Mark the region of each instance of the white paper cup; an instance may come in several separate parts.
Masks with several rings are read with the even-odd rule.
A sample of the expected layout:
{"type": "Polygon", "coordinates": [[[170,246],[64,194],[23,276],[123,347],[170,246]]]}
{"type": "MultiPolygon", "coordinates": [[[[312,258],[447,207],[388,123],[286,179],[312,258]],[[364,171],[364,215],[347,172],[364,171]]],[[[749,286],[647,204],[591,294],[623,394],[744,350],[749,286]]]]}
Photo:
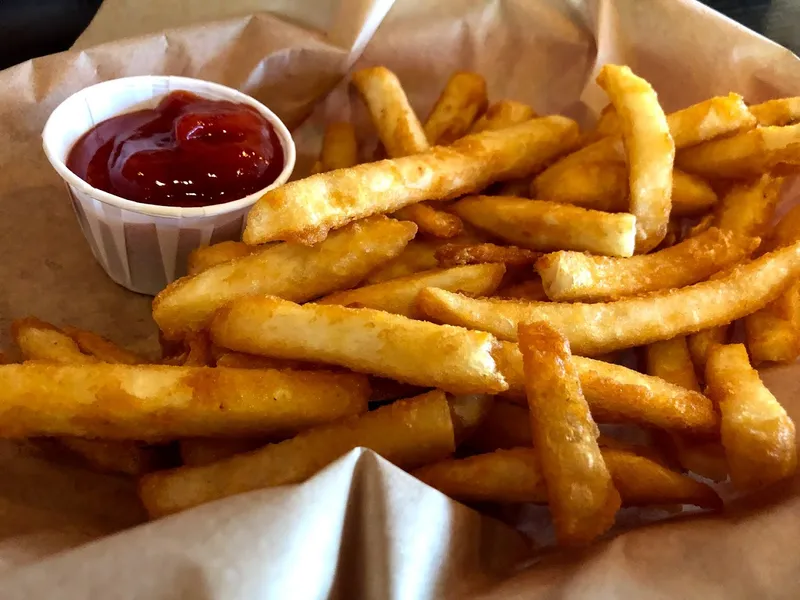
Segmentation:
{"type": "Polygon", "coordinates": [[[113,281],[135,292],[153,295],[184,274],[189,253],[197,247],[240,238],[248,210],[263,193],[286,182],[295,166],[296,148],[289,131],[273,112],[251,97],[222,85],[190,78],[167,76],[139,76],[113,80],[90,86],[69,97],[53,111],[43,130],[43,148],[50,162],[64,181],[81,228],[95,257],[113,281]],[[163,97],[175,90],[185,90],[213,100],[226,100],[252,106],[270,122],[280,140],[284,156],[284,168],[276,181],[264,189],[237,200],[206,207],[181,208],[139,203],[94,188],[67,168],[66,159],[74,143],[87,131],[97,124],[119,114],[156,106],[163,97]]]}

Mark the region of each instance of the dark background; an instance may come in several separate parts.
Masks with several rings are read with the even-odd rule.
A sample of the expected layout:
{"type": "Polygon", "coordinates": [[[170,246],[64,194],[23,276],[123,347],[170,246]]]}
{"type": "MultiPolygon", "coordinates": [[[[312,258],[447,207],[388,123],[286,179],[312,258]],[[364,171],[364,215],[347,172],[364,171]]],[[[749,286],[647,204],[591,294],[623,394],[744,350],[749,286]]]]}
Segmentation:
{"type": "MultiPolygon", "coordinates": [[[[0,0],[0,69],[10,66],[31,58],[64,50],[68,48],[88,24],[103,0],[0,0]]],[[[796,52],[800,49],[800,0],[705,0],[706,4],[750,28],[772,38],[796,52]]]]}

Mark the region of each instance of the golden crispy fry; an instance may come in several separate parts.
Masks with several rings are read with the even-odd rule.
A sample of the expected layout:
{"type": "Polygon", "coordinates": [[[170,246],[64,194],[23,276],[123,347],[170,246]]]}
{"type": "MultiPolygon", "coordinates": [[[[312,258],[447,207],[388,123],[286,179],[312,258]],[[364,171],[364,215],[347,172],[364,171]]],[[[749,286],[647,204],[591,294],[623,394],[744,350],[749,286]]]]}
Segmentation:
{"type": "Polygon", "coordinates": [[[707,142],[692,148],[681,150],[676,157],[676,166],[688,172],[711,178],[748,179],[772,172],[780,175],[795,172],[800,164],[800,124],[781,127],[761,127],[727,138],[707,142]]]}
{"type": "Polygon", "coordinates": [[[398,158],[426,151],[429,147],[425,133],[419,120],[414,112],[396,75],[381,65],[354,72],[350,80],[359,92],[369,111],[381,142],[389,158],[398,158]]]}
{"type": "Polygon", "coordinates": [[[629,162],[630,211],[636,218],[636,249],[640,254],[656,247],[664,238],[671,210],[672,173],[675,152],[675,147],[664,112],[659,104],[657,95],[648,82],[636,76],[627,66],[604,65],[596,81],[607,93],[619,116],[621,131],[629,162]]]}
{"type": "Polygon", "coordinates": [[[216,310],[237,298],[251,294],[271,294],[295,301],[303,302],[337,290],[352,287],[378,266],[399,254],[416,232],[416,225],[381,217],[374,217],[351,225],[334,233],[324,242],[314,247],[291,243],[277,244],[248,256],[211,268],[193,277],[185,277],[174,282],[157,295],[153,303],[153,317],[166,336],[175,337],[204,328],[216,310]]]}
{"type": "Polygon", "coordinates": [[[250,297],[235,301],[218,313],[211,325],[211,332],[214,342],[224,347],[244,352],[284,358],[322,362],[421,386],[436,387],[456,394],[495,393],[508,388],[498,372],[490,352],[497,341],[490,335],[461,328],[437,325],[366,308],[355,309],[332,305],[308,304],[302,306],[273,297],[250,297]]]}
{"type": "Polygon", "coordinates": [[[705,372],[706,362],[711,351],[714,346],[727,343],[730,330],[730,325],[726,324],[706,329],[694,334],[687,336],[687,343],[692,361],[695,366],[696,373],[701,375],[705,372]]]}
{"type": "Polygon", "coordinates": [[[351,167],[358,164],[358,149],[355,130],[351,123],[343,122],[335,122],[327,125],[323,137],[319,163],[320,172],[324,172],[351,167]]]}
{"type": "Polygon", "coordinates": [[[784,409],[761,381],[757,372],[750,365],[745,347],[741,344],[719,345],[712,350],[706,368],[707,391],[718,405],[721,415],[721,438],[727,456],[732,483],[740,489],[753,489],[768,485],[793,474],[797,466],[797,454],[795,436],[795,425],[784,409]]]}
{"type": "Polygon", "coordinates": [[[767,101],[763,103],[749,107],[750,112],[756,119],[760,126],[783,126],[793,124],[800,120],[800,97],[790,97],[767,101]]]}
{"type": "Polygon", "coordinates": [[[29,360],[76,364],[81,363],[87,364],[97,362],[94,357],[83,354],[75,341],[53,325],[32,317],[27,317],[13,321],[11,328],[12,337],[19,348],[23,358],[29,360]]]}
{"type": "MultiPolygon", "coordinates": [[[[745,327],[748,350],[752,361],[756,364],[763,362],[793,362],[800,354],[800,282],[793,282],[785,292],[769,305],[745,318],[745,327]]],[[[768,249],[779,248],[800,240],[800,206],[795,206],[781,220],[764,246],[768,249]]]]}
{"type": "MultiPolygon", "coordinates": [[[[668,340],[654,343],[646,347],[647,373],[696,392],[701,390],[685,337],[681,336],[668,340]]],[[[718,442],[698,441],[689,439],[673,434],[671,440],[671,445],[681,466],[702,476],[715,481],[724,481],[727,477],[727,463],[722,447],[718,442]]]]}
{"type": "Polygon", "coordinates": [[[213,245],[198,247],[189,254],[187,271],[188,275],[195,275],[213,266],[246,256],[247,256],[264,248],[254,247],[238,241],[225,241],[213,245]]]}
{"type": "MultiPolygon", "coordinates": [[[[533,503],[544,504],[547,500],[547,491],[537,451],[532,448],[515,448],[459,459],[449,459],[423,467],[412,472],[415,477],[455,499],[468,502],[533,503]]],[[[722,507],[720,499],[710,487],[666,468],[657,462],[630,452],[611,449],[602,449],[602,455],[624,506],[639,506],[675,504],[686,504],[715,509],[722,507]]]]}
{"type": "Polygon", "coordinates": [[[674,169],[672,185],[672,208],[671,217],[690,217],[700,215],[712,209],[718,202],[718,197],[710,185],[703,178],[674,169]]]}
{"type": "Polygon", "coordinates": [[[624,258],[594,256],[576,252],[562,251],[549,254],[536,261],[536,269],[540,275],[547,295],[553,301],[605,301],[660,290],[683,287],[706,279],[713,274],[743,261],[755,251],[760,242],[759,238],[712,228],[703,233],[672,246],[651,254],[624,258]]]}
{"type": "Polygon", "coordinates": [[[434,105],[424,125],[424,130],[429,143],[433,145],[447,145],[464,136],[478,116],[485,111],[488,101],[486,83],[483,77],[476,73],[466,72],[457,72],[451,76],[441,94],[434,105]]]}
{"type": "Polygon", "coordinates": [[[435,256],[436,250],[447,241],[443,240],[425,240],[416,238],[410,241],[404,250],[395,258],[385,263],[373,271],[364,279],[363,283],[371,285],[421,272],[438,268],[439,264],[435,256]]]}
{"type": "Polygon", "coordinates": [[[460,234],[463,230],[463,223],[459,217],[444,211],[435,209],[425,203],[418,203],[401,208],[392,215],[396,218],[411,221],[417,225],[420,231],[439,238],[451,238],[460,234]]]}
{"type": "Polygon", "coordinates": [[[358,447],[369,448],[400,467],[410,469],[444,458],[454,451],[455,445],[449,405],[443,392],[434,391],[413,399],[397,402],[359,416],[316,428],[280,443],[266,446],[258,450],[201,467],[185,467],[144,476],[140,485],[140,496],[150,516],[155,518],[228,496],[252,490],[304,481],[341,456],[358,447]]]}
{"type": "Polygon", "coordinates": [[[621,349],[638,346],[726,324],[752,313],[768,304],[783,292],[789,283],[800,277],[800,241],[729,271],[722,277],[683,288],[605,303],[592,304],[543,302],[537,303],[492,299],[474,299],[430,287],[419,294],[418,305],[424,314],[440,322],[489,332],[501,339],[515,340],[517,324],[534,320],[546,320],[566,334],[576,354],[597,355],[621,349]]]}
{"type": "Polygon", "coordinates": [[[0,366],[0,386],[4,391],[0,415],[0,437],[67,436],[130,440],[167,440],[179,437],[230,437],[239,435],[290,434],[333,419],[365,411],[370,387],[362,375],[340,373],[180,367],[154,365],[116,365],[106,364],[74,365],[28,363],[0,366]]]}
{"type": "Polygon", "coordinates": [[[597,442],[599,431],[592,417],[582,391],[577,371],[573,363],[568,341],[557,331],[544,321],[519,325],[519,346],[522,353],[532,436],[540,462],[543,478],[546,484],[548,501],[559,542],[564,544],[587,543],[606,531],[613,525],[616,512],[620,506],[620,496],[613,484],[597,442]]]}
{"type": "Polygon", "coordinates": [[[607,104],[600,112],[596,123],[593,129],[587,132],[583,137],[582,146],[587,146],[603,138],[619,134],[619,122],[617,113],[612,104],[607,104]]]}
{"type": "Polygon", "coordinates": [[[495,401],[495,396],[477,394],[475,395],[468,395],[456,396],[448,400],[450,407],[456,445],[460,445],[463,441],[472,437],[487,417],[495,401]]]}
{"type": "Polygon", "coordinates": [[[256,369],[274,369],[281,370],[285,369],[296,370],[308,370],[319,369],[321,365],[314,363],[284,359],[279,359],[237,352],[224,351],[215,361],[217,367],[256,369]]]}
{"type": "Polygon", "coordinates": [[[511,100],[501,100],[490,105],[484,114],[471,126],[470,133],[479,133],[485,131],[490,131],[499,130],[531,120],[538,116],[530,106],[520,102],[511,100]]]}
{"type": "MultiPolygon", "coordinates": [[[[596,421],[604,423],[621,423],[628,422],[694,434],[713,433],[717,431],[718,419],[711,401],[703,395],[670,383],[656,377],[651,377],[619,365],[577,356],[573,356],[572,360],[580,376],[582,390],[596,421]]],[[[497,366],[510,387],[502,395],[515,402],[525,402],[522,357],[516,343],[503,342],[493,351],[497,366]]]]}
{"type": "Polygon", "coordinates": [[[470,265],[490,263],[501,263],[513,265],[523,265],[532,264],[540,257],[541,253],[513,246],[501,246],[489,243],[483,243],[474,245],[446,244],[437,249],[435,255],[440,265],[446,267],[451,267],[457,265],[470,265]]]}
{"type": "Polygon", "coordinates": [[[764,175],[754,181],[741,183],[733,186],[724,196],[715,211],[714,224],[721,229],[725,229],[750,236],[764,236],[769,230],[782,187],[783,178],[764,175]]]}
{"type": "Polygon", "coordinates": [[[429,271],[347,291],[334,293],[317,301],[318,304],[332,304],[350,307],[362,307],[375,309],[412,318],[417,317],[416,300],[419,291],[428,287],[436,287],[475,296],[487,296],[493,294],[499,285],[505,272],[505,267],[501,264],[477,264],[429,271]]]}
{"type": "Polygon", "coordinates": [[[374,214],[394,211],[423,200],[447,200],[482,189],[495,181],[526,176],[538,167],[572,148],[578,139],[578,125],[565,117],[547,117],[526,122],[510,128],[467,136],[447,147],[435,147],[423,154],[366,164],[329,173],[316,175],[278,187],[264,195],[249,212],[243,240],[252,244],[281,239],[312,243],[323,240],[330,229],[339,227],[351,221],[374,214]]]}
{"type": "Polygon", "coordinates": [[[266,440],[249,438],[216,439],[212,438],[193,438],[180,440],[179,447],[181,461],[186,466],[195,467],[210,464],[230,457],[239,454],[252,451],[268,443],[266,440]]]}
{"type": "Polygon", "coordinates": [[[510,197],[488,196],[470,196],[457,201],[451,209],[466,221],[516,245],[535,250],[549,250],[572,249],[614,256],[631,256],[633,252],[636,224],[636,219],[630,214],[613,214],[550,202],[510,197]]]}
{"type": "Polygon", "coordinates": [[[502,298],[515,299],[530,301],[544,301],[548,300],[547,296],[544,290],[544,286],[540,278],[536,278],[516,284],[509,285],[496,291],[494,295],[502,298]]]}
{"type": "Polygon", "coordinates": [[[83,330],[70,326],[66,326],[62,330],[73,339],[77,344],[81,351],[98,359],[103,362],[119,364],[142,364],[147,362],[143,357],[119,346],[113,342],[101,336],[90,331],[83,330]]]}
{"type": "Polygon", "coordinates": [[[162,465],[163,461],[159,448],[134,441],[114,440],[85,439],[74,437],[62,437],[57,440],[58,444],[81,459],[88,466],[97,471],[111,473],[120,473],[130,475],[139,475],[156,470],[162,465]]]}

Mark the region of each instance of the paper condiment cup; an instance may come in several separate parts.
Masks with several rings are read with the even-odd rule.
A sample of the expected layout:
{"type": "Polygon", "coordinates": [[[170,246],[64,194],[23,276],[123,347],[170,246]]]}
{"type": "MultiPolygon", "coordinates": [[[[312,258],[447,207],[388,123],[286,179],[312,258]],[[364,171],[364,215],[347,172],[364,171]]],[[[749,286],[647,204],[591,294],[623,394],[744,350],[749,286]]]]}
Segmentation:
{"type": "Polygon", "coordinates": [[[134,292],[153,295],[184,274],[189,253],[197,247],[240,238],[248,210],[264,192],[287,182],[295,165],[296,151],[294,142],[287,128],[273,112],[250,96],[222,85],[190,78],[167,76],[139,76],[112,80],[88,87],[69,97],[53,111],[43,130],[43,148],[50,162],[65,183],[81,228],[95,257],[112,280],[134,292]],[[66,159],[74,143],[89,129],[108,118],[134,110],[155,107],[164,96],[176,90],[189,91],[213,100],[226,100],[252,106],[270,122],[280,140],[284,156],[284,169],[270,186],[240,199],[212,206],[184,208],[138,203],[98,189],[90,185],[67,168],[66,159]]]}

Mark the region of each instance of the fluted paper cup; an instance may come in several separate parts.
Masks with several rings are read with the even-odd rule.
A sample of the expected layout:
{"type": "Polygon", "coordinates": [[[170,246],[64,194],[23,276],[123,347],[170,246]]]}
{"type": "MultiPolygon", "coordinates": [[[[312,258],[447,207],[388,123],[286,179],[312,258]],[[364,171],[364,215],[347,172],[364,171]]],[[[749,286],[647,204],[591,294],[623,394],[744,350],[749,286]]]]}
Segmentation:
{"type": "Polygon", "coordinates": [[[287,182],[294,167],[296,154],[294,142],[287,128],[272,111],[251,97],[222,85],[190,78],[167,76],[140,76],[112,80],[88,87],[69,97],[53,111],[43,130],[43,148],[51,164],[63,179],[81,228],[95,257],[112,280],[134,292],[153,295],[184,274],[189,252],[200,246],[240,238],[248,210],[264,192],[287,182]],[[165,95],[178,90],[189,91],[209,99],[230,101],[252,106],[270,122],[280,140],[284,156],[284,170],[270,186],[240,199],[212,206],[183,208],[138,203],[95,188],[67,169],[66,159],[74,143],[93,126],[116,115],[156,106],[165,95]]]}

